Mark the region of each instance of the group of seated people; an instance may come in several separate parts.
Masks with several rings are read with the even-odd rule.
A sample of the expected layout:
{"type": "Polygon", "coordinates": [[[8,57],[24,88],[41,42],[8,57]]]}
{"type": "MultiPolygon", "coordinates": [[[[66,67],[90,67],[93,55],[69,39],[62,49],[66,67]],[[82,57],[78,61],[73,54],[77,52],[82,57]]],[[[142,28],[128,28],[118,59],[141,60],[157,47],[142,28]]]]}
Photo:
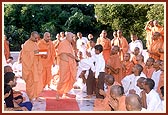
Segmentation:
{"type": "Polygon", "coordinates": [[[96,111],[151,111],[161,111],[165,110],[164,91],[164,86],[160,87],[160,90],[158,94],[154,89],[155,82],[151,78],[147,78],[141,77],[139,78],[136,85],[141,89],[141,94],[139,95],[135,93],[131,92],[127,94],[125,94],[123,86],[117,83],[112,75],[106,75],[105,78],[105,84],[107,85],[107,89],[105,91],[101,90],[100,89],[100,94],[104,96],[104,99],[95,98],[93,110],[96,111]]]}
{"type": "Polygon", "coordinates": [[[7,111],[31,111],[33,106],[32,102],[29,99],[26,93],[27,92],[22,91],[18,91],[13,89],[17,84],[16,79],[17,81],[17,79],[16,75],[12,72],[12,68],[9,66],[5,66],[4,69],[4,110],[7,111]]]}
{"type": "MultiPolygon", "coordinates": [[[[116,111],[135,110],[135,109],[139,110],[156,111],[162,111],[166,108],[162,102],[163,93],[164,85],[164,61],[159,59],[155,59],[151,57],[148,58],[146,62],[144,62],[144,56],[139,53],[139,48],[135,47],[132,58],[130,53],[125,53],[123,57],[123,61],[120,61],[119,54],[118,56],[119,50],[119,46],[113,46],[111,52],[110,59],[104,64],[103,60],[95,61],[91,55],[89,58],[81,59],[78,63],[77,79],[83,79],[79,83],[75,83],[74,88],[84,88],[81,84],[86,85],[86,90],[87,94],[86,98],[90,98],[94,95],[96,95],[96,98],[94,102],[94,111],[104,111],[108,110],[116,111]],[[142,109],[137,108],[131,109],[125,105],[132,101],[126,101],[127,95],[129,100],[133,100],[129,98],[136,98],[137,100],[141,99],[136,103],[140,103],[138,107],[142,109]],[[107,76],[111,76],[114,81],[108,82],[107,76]],[[96,76],[96,71],[99,71],[98,79],[96,76]],[[115,78],[115,83],[119,85],[113,85],[115,78]],[[105,65],[105,71],[99,68],[104,68],[105,65]],[[109,86],[114,87],[109,89],[109,86]],[[105,91],[107,86],[107,93],[105,91]],[[158,97],[160,93],[161,97],[158,97]],[[103,86],[104,82],[106,85],[103,86]],[[114,95],[113,91],[114,89],[114,95]]],[[[96,46],[92,48],[99,51],[98,55],[95,60],[101,58],[101,50],[96,46]]],[[[90,43],[94,42],[91,38],[90,43]]]]}

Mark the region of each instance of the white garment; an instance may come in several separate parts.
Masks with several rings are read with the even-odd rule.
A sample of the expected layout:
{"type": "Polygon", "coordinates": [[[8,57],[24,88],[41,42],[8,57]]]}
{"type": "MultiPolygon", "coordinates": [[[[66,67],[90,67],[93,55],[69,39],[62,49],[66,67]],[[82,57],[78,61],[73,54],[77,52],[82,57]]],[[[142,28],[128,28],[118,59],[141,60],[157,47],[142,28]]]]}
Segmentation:
{"type": "MultiPolygon", "coordinates": [[[[86,84],[83,83],[83,79],[78,77],[77,79],[76,77],[76,82],[72,85],[75,86],[80,87],[81,90],[84,91],[86,90],[86,84]]],[[[85,76],[86,80],[87,79],[89,72],[90,71],[86,71],[85,76]]]]}
{"type": "Polygon", "coordinates": [[[158,93],[154,90],[153,89],[147,94],[146,95],[147,109],[147,111],[163,111],[163,106],[160,98],[158,93]]]}
{"type": "Polygon", "coordinates": [[[83,38],[79,38],[76,43],[77,47],[78,50],[82,52],[83,58],[86,58],[86,52],[88,40],[86,37],[81,37],[83,38]]]}
{"type": "Polygon", "coordinates": [[[141,40],[137,40],[130,42],[129,45],[128,53],[130,53],[134,52],[135,47],[138,47],[140,51],[140,55],[142,53],[143,49],[143,45],[141,40]]]}
{"type": "Polygon", "coordinates": [[[98,78],[100,72],[105,72],[105,61],[103,56],[101,52],[100,54],[96,55],[95,56],[95,78],[98,78]]]}
{"type": "Polygon", "coordinates": [[[57,74],[58,74],[59,69],[59,65],[55,65],[53,68],[53,65],[51,70],[52,72],[52,76],[56,75],[57,74]]]}
{"type": "Polygon", "coordinates": [[[166,102],[167,101],[163,100],[162,101],[163,110],[166,111],[166,102]]]}
{"type": "Polygon", "coordinates": [[[26,99],[22,102],[29,102],[30,101],[28,95],[25,93],[27,92],[21,91],[23,99],[24,98],[26,99]]]}
{"type": "Polygon", "coordinates": [[[91,47],[86,51],[89,52],[91,55],[91,57],[95,56],[95,48],[91,48],[91,47]]]}
{"type": "Polygon", "coordinates": [[[158,87],[158,85],[160,78],[160,74],[163,72],[160,70],[156,71],[154,71],[152,75],[151,79],[153,79],[155,83],[154,90],[156,91],[158,87]]]}
{"type": "Polygon", "coordinates": [[[137,80],[141,77],[145,77],[146,79],[146,75],[142,72],[141,72],[140,76],[136,76],[133,74],[128,75],[124,77],[121,81],[122,85],[124,88],[125,95],[128,95],[129,94],[129,90],[133,89],[134,90],[136,91],[136,95],[137,93],[140,97],[140,92],[142,91],[137,85],[137,80]]]}
{"type": "Polygon", "coordinates": [[[83,59],[79,62],[78,63],[77,75],[76,77],[78,80],[78,78],[82,71],[87,70],[89,70],[91,68],[92,71],[95,72],[95,68],[94,64],[95,60],[95,48],[93,48],[87,51],[91,53],[91,57],[90,57],[83,59]]]}
{"type": "Polygon", "coordinates": [[[147,111],[147,109],[146,108],[142,108],[141,112],[142,111],[147,111]]]}
{"type": "Polygon", "coordinates": [[[12,69],[13,64],[12,63],[8,63],[4,66],[10,66],[12,69]]]}
{"type": "Polygon", "coordinates": [[[22,77],[22,63],[14,62],[12,66],[12,69],[16,76],[18,77],[22,77]]]}

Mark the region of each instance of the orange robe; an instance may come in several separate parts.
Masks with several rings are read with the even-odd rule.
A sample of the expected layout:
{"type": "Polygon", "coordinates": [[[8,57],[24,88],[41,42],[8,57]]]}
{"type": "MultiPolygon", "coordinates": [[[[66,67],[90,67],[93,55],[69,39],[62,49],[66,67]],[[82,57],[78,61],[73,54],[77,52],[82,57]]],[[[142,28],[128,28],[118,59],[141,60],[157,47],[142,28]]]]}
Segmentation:
{"type": "Polygon", "coordinates": [[[119,100],[119,106],[117,111],[126,111],[126,107],[125,102],[126,96],[124,95],[120,97],[119,100]]]}
{"type": "Polygon", "coordinates": [[[148,27],[146,30],[146,46],[148,50],[149,48],[152,43],[152,33],[151,28],[148,27]]]}
{"type": "Polygon", "coordinates": [[[66,53],[70,53],[70,54],[74,55],[73,48],[71,44],[68,40],[64,39],[66,40],[61,41],[58,47],[58,57],[60,58],[59,61],[59,69],[60,67],[59,72],[60,80],[59,80],[57,88],[57,92],[60,94],[64,94],[68,92],[73,88],[73,84],[75,83],[76,79],[76,69],[77,71],[76,63],[75,59],[74,59],[66,54],[66,53]]]}
{"type": "Polygon", "coordinates": [[[159,25],[160,26],[155,27],[157,26],[152,27],[152,36],[155,32],[159,32],[162,36],[161,40],[164,41],[164,27],[163,27],[159,25]]]}
{"type": "Polygon", "coordinates": [[[128,61],[126,62],[125,60],[123,63],[122,61],[122,65],[123,69],[122,67],[122,74],[124,78],[126,76],[132,74],[132,69],[134,65],[132,62],[128,61]]]}
{"type": "Polygon", "coordinates": [[[30,99],[37,98],[43,89],[43,84],[41,75],[43,67],[42,68],[42,63],[39,56],[35,55],[34,52],[34,51],[38,50],[38,48],[37,43],[30,40],[28,40],[24,43],[21,56],[22,58],[22,78],[25,80],[26,84],[26,90],[27,94],[30,99]]]}
{"type": "Polygon", "coordinates": [[[59,61],[57,57],[58,51],[59,40],[54,40],[53,42],[55,50],[56,55],[55,60],[55,64],[57,64],[58,66],[59,61]]]}
{"type": "MultiPolygon", "coordinates": [[[[164,60],[164,52],[163,53],[159,53],[160,55],[160,60],[164,60]]],[[[164,42],[161,49],[163,49],[163,52],[164,50],[164,42]]]]}
{"type": "Polygon", "coordinates": [[[103,99],[95,99],[94,104],[93,110],[96,111],[111,111],[111,109],[109,105],[108,106],[108,102],[110,94],[110,90],[111,86],[108,86],[106,94],[106,97],[103,99]]]}
{"type": "Polygon", "coordinates": [[[122,74],[122,68],[120,59],[118,54],[114,54],[116,55],[111,55],[107,63],[107,65],[108,65],[115,69],[119,69],[119,73],[117,74],[116,74],[112,72],[111,71],[111,75],[113,75],[115,79],[115,81],[121,84],[121,81],[123,77],[122,74]]]}
{"type": "Polygon", "coordinates": [[[152,67],[148,68],[146,65],[143,70],[143,71],[147,78],[151,78],[153,73],[155,70],[156,69],[152,67]]]}
{"type": "Polygon", "coordinates": [[[129,46],[127,41],[125,37],[124,39],[123,35],[121,38],[116,38],[112,40],[113,45],[116,45],[120,47],[120,49],[122,49],[119,54],[120,56],[121,62],[123,59],[123,57],[125,53],[127,53],[129,46]]]}
{"type": "Polygon", "coordinates": [[[4,53],[6,60],[10,57],[10,53],[9,42],[6,40],[4,40],[4,53]]]}
{"type": "Polygon", "coordinates": [[[93,110],[96,111],[111,111],[111,107],[109,106],[109,102],[108,102],[110,98],[109,99],[110,95],[110,90],[113,85],[121,85],[122,84],[120,84],[115,81],[114,84],[111,86],[107,86],[106,97],[104,99],[100,99],[96,98],[94,102],[94,105],[93,110]]]}
{"type": "Polygon", "coordinates": [[[158,85],[157,92],[160,92],[160,87],[164,86],[164,72],[162,70],[162,74],[161,72],[160,77],[158,85]]]}
{"type": "Polygon", "coordinates": [[[139,63],[136,61],[136,57],[137,56],[133,55],[131,62],[133,62],[134,65],[137,64],[139,63]]]}
{"type": "Polygon", "coordinates": [[[53,41],[49,41],[48,43],[43,39],[42,39],[38,41],[38,46],[40,51],[41,50],[45,49],[47,51],[47,55],[44,55],[48,57],[45,58],[41,57],[43,68],[42,74],[43,82],[43,87],[46,87],[44,86],[49,85],[52,78],[52,73],[51,71],[53,63],[54,65],[55,57],[56,55],[54,46],[52,42],[53,41]]]}
{"type": "Polygon", "coordinates": [[[120,48],[120,43],[118,38],[113,38],[111,41],[111,45],[114,46],[119,46],[120,48]]]}
{"type": "Polygon", "coordinates": [[[111,51],[111,42],[109,38],[98,38],[97,40],[97,44],[101,44],[103,47],[103,55],[105,62],[106,64],[108,59],[109,59],[111,51]]]}
{"type": "Polygon", "coordinates": [[[145,63],[143,62],[139,63],[137,64],[140,64],[143,68],[143,73],[144,71],[145,63]]]}
{"type": "Polygon", "coordinates": [[[149,57],[151,57],[155,59],[156,60],[160,59],[160,56],[159,49],[162,48],[163,42],[159,41],[161,40],[156,40],[154,41],[153,41],[150,48],[149,47],[149,51],[153,52],[159,55],[159,56],[154,55],[149,53],[149,57]]]}

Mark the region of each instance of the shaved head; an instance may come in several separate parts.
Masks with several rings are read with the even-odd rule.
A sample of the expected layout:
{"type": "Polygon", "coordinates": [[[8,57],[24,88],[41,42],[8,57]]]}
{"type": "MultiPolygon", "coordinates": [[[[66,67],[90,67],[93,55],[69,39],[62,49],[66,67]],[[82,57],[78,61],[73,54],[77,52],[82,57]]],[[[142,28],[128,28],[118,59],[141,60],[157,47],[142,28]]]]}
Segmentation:
{"type": "Polygon", "coordinates": [[[124,93],[124,88],[122,86],[118,85],[115,85],[111,87],[110,92],[111,97],[115,98],[118,97],[122,96],[124,93]]]}
{"type": "Polygon", "coordinates": [[[52,39],[49,37],[51,37],[49,32],[45,32],[44,35],[44,39],[47,43],[48,42],[52,39]]]}
{"type": "Polygon", "coordinates": [[[70,42],[72,42],[73,38],[73,33],[69,32],[67,32],[66,37],[66,39],[70,42]]]}
{"type": "Polygon", "coordinates": [[[128,94],[126,97],[125,103],[126,105],[126,109],[129,111],[141,111],[142,108],[141,103],[141,97],[140,99],[139,95],[135,94],[128,94]]]}
{"type": "Polygon", "coordinates": [[[141,89],[143,89],[143,83],[146,78],[144,77],[140,77],[137,81],[137,86],[141,89]]]}
{"type": "Polygon", "coordinates": [[[109,84],[110,86],[113,85],[115,80],[113,76],[111,75],[107,75],[105,76],[105,80],[108,86],[109,84]]]}
{"type": "Polygon", "coordinates": [[[147,78],[143,77],[141,77],[136,81],[142,83],[143,83],[143,81],[147,78]]]}

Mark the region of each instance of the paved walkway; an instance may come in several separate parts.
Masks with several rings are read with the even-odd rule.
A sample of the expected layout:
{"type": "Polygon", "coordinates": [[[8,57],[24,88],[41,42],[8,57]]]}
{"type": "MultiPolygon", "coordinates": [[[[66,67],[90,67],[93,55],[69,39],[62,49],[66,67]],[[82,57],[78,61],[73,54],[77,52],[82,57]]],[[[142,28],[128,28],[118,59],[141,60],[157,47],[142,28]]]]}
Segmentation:
{"type": "MultiPolygon", "coordinates": [[[[86,96],[86,92],[79,89],[73,89],[68,93],[75,95],[76,95],[76,100],[78,104],[80,111],[92,111],[93,109],[93,105],[95,97],[89,98],[91,99],[83,98],[86,96]]],[[[39,102],[35,101],[33,102],[33,106],[32,111],[46,111],[46,99],[44,97],[40,97],[41,99],[41,101],[39,102]]],[[[23,79],[19,78],[17,80],[17,84],[15,88],[13,89],[18,90],[20,90],[24,92],[25,90],[25,81],[23,79]]],[[[55,90],[55,86],[53,85],[51,85],[51,87],[54,91],[55,90]]],[[[52,90],[50,89],[44,89],[50,91],[52,90]]],[[[23,95],[27,98],[28,98],[27,95],[23,95]]],[[[68,109],[71,110],[71,108],[68,109]]]]}

